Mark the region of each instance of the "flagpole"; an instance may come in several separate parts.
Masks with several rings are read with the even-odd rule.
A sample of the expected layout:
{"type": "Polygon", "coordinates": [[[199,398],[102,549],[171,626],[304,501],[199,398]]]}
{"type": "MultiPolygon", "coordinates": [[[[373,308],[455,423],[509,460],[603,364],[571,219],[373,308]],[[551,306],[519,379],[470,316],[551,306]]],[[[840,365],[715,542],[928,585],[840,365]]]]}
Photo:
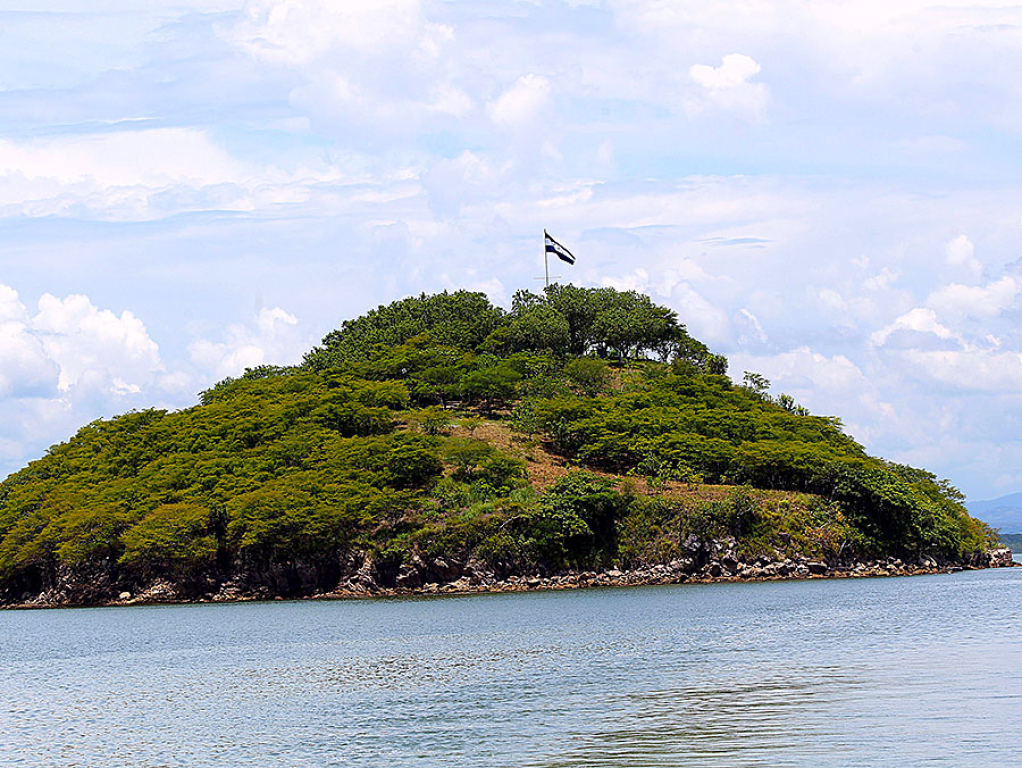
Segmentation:
{"type": "Polygon", "coordinates": [[[549,254],[546,248],[546,237],[544,232],[544,249],[545,271],[545,287],[549,289],[549,254]]]}

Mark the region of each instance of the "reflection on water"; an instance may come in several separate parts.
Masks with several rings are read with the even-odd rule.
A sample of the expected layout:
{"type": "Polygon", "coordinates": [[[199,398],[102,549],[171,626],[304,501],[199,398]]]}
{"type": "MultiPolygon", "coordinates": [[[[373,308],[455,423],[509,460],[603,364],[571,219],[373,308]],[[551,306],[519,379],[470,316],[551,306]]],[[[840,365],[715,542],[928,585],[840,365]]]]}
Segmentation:
{"type": "Polygon", "coordinates": [[[0,613],[0,698],[0,764],[17,766],[440,766],[933,766],[1008,765],[1017,762],[1018,714],[1022,710],[1022,569],[915,578],[668,587],[410,600],[219,605],[0,613]]]}

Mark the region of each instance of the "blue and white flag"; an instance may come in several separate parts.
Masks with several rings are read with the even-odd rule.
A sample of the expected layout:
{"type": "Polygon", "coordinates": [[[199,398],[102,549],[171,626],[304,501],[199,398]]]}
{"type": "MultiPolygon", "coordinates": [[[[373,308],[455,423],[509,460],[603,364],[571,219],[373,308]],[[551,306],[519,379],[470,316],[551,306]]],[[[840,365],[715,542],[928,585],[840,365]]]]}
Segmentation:
{"type": "Polygon", "coordinates": [[[545,246],[546,253],[556,255],[560,260],[573,265],[575,262],[575,257],[569,250],[559,243],[544,230],[545,246]]]}

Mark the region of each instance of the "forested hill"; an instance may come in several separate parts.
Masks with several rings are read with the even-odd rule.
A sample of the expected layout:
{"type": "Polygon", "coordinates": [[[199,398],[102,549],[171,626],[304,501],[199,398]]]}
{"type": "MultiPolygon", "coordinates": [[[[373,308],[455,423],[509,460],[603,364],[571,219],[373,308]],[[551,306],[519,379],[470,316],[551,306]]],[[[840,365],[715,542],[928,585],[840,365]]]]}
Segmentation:
{"type": "Polygon", "coordinates": [[[295,367],[254,369],[202,392],[200,404],[179,412],[149,410],[95,422],[0,484],[0,603],[98,603],[129,594],[173,598],[306,594],[346,588],[416,588],[423,584],[591,569],[669,564],[688,573],[708,566],[705,553],[727,547],[736,559],[763,564],[792,557],[812,558],[833,568],[872,556],[952,563],[964,561],[992,544],[989,528],[968,516],[955,489],[926,472],[868,456],[834,418],[812,415],[752,373],[736,386],[726,375],[727,362],[689,335],[674,312],[637,293],[554,285],[541,294],[518,292],[509,313],[492,305],[483,294],[465,292],[408,298],[344,323],[295,367]]]}

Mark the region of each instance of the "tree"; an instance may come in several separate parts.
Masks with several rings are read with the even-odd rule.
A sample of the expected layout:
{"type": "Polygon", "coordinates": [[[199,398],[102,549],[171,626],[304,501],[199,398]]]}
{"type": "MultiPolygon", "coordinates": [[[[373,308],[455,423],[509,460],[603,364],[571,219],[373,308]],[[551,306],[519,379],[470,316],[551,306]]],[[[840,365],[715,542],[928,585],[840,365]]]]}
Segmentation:
{"type": "Polygon", "coordinates": [[[349,362],[369,360],[380,347],[394,346],[425,333],[438,343],[466,350],[475,349],[502,321],[504,311],[492,305],[484,293],[464,291],[449,293],[445,292],[429,296],[423,294],[381,306],[356,319],[345,321],[338,330],[333,331],[324,338],[322,344],[305,356],[304,365],[317,371],[349,362]]]}
{"type": "Polygon", "coordinates": [[[570,344],[570,329],[567,321],[561,313],[546,304],[537,304],[518,314],[512,315],[508,328],[508,335],[511,348],[516,351],[545,351],[557,355],[563,355],[568,352],[570,344]]]}
{"type": "Polygon", "coordinates": [[[460,388],[462,395],[467,401],[482,404],[485,410],[490,411],[512,399],[515,393],[515,386],[521,378],[520,374],[508,365],[503,364],[469,372],[461,379],[460,388]]]}

